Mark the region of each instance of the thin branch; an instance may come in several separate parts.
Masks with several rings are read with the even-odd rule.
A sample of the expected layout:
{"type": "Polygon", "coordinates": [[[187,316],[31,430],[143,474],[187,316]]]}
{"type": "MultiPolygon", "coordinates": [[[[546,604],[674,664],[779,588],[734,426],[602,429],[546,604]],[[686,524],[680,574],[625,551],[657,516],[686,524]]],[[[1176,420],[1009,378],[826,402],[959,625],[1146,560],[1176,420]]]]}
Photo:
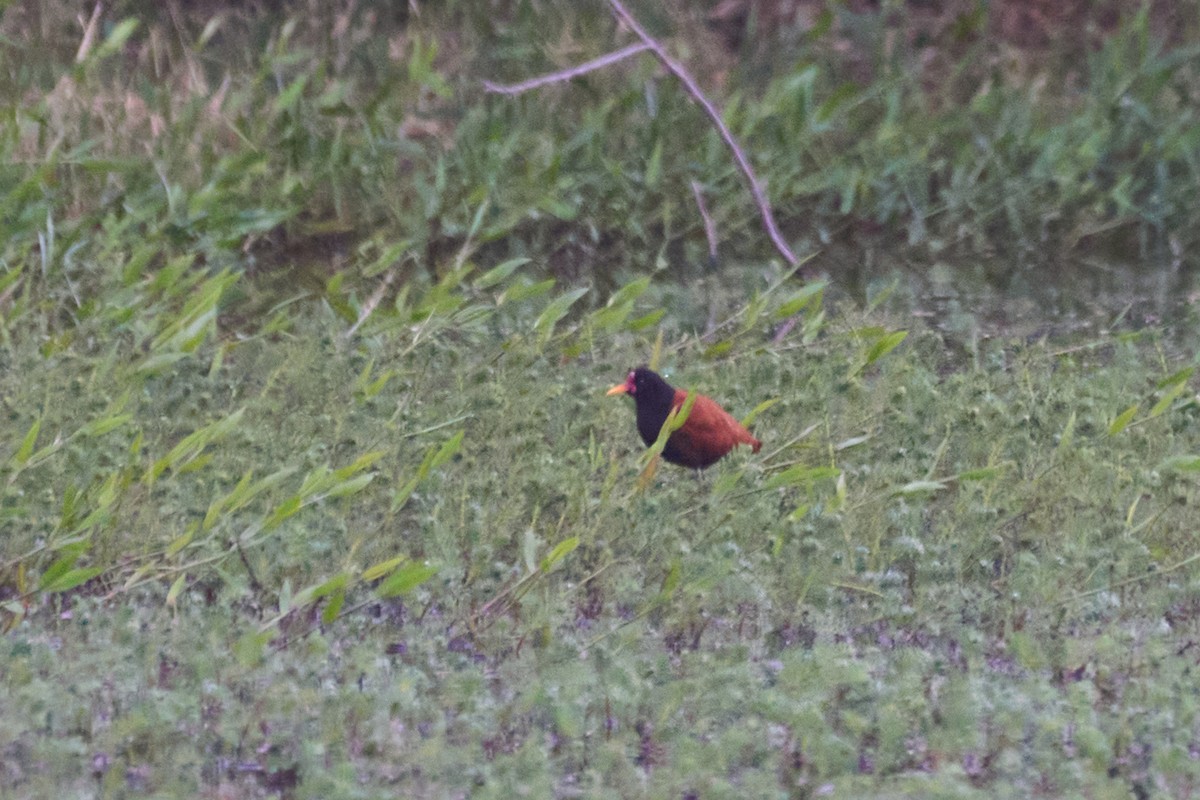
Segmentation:
{"type": "Polygon", "coordinates": [[[651,44],[638,43],[564,70],[548,74],[516,84],[508,85],[499,84],[489,81],[482,81],[486,92],[514,95],[550,84],[564,81],[610,65],[624,59],[653,48],[651,44]]]}
{"type": "Polygon", "coordinates": [[[1102,587],[1073,595],[1063,600],[1058,601],[1055,605],[1067,605],[1100,594],[1113,591],[1124,587],[1133,584],[1171,573],[1200,560],[1200,553],[1196,553],[1186,558],[1162,569],[1152,570],[1114,582],[1102,587]]]}
{"type": "Polygon", "coordinates": [[[718,243],[715,223],[708,212],[702,193],[702,187],[698,181],[692,180],[691,185],[697,206],[702,219],[709,250],[710,264],[715,267],[718,262],[718,243]]]}
{"type": "Polygon", "coordinates": [[[767,197],[745,154],[724,122],[721,115],[713,103],[706,96],[687,70],[667,53],[664,47],[648,33],[619,0],[609,0],[610,5],[617,16],[644,42],[660,61],[684,86],[687,91],[701,106],[718,130],[722,138],[733,153],[736,162],[745,177],[752,195],[758,207],[766,230],[776,248],[791,266],[797,264],[799,260],[785,240],[776,223],[767,197]]]}
{"type": "Polygon", "coordinates": [[[103,8],[103,2],[97,2],[88,21],[84,25],[84,33],[75,58],[76,63],[82,63],[90,53],[95,43],[98,33],[99,24],[103,8]]]}
{"type": "MultiPolygon", "coordinates": [[[[691,186],[697,207],[703,222],[704,231],[707,239],[709,255],[709,268],[714,271],[718,266],[718,243],[715,223],[707,210],[700,183],[692,179],[691,186]]],[[[716,328],[717,307],[707,280],[702,279],[701,283],[704,287],[706,299],[709,306],[708,316],[705,326],[704,337],[708,337],[716,328]]]]}
{"type": "Polygon", "coordinates": [[[372,295],[363,306],[356,321],[344,334],[345,339],[350,339],[361,325],[365,322],[382,300],[386,291],[396,278],[397,270],[393,269],[388,273],[372,295]]]}
{"type": "Polygon", "coordinates": [[[798,323],[799,314],[794,314],[782,323],[777,329],[772,338],[772,344],[778,344],[782,342],[795,326],[798,323]]]}

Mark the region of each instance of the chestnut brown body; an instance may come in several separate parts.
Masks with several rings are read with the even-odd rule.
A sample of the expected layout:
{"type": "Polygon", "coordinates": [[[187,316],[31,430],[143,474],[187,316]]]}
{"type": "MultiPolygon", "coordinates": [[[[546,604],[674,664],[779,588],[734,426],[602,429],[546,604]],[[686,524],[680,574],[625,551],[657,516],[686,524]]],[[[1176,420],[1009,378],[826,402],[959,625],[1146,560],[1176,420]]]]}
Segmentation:
{"type": "MultiPolygon", "coordinates": [[[[739,445],[748,445],[754,453],[760,450],[761,442],[710,397],[697,395],[687,419],[682,426],[671,434],[666,443],[662,455],[668,462],[696,469],[704,469],[717,461],[739,445]]],[[[611,388],[607,394],[629,394],[635,402],[639,435],[648,447],[655,442],[664,423],[673,409],[680,408],[686,401],[688,392],[670,386],[660,375],[643,366],[630,371],[626,381],[611,388]]]]}

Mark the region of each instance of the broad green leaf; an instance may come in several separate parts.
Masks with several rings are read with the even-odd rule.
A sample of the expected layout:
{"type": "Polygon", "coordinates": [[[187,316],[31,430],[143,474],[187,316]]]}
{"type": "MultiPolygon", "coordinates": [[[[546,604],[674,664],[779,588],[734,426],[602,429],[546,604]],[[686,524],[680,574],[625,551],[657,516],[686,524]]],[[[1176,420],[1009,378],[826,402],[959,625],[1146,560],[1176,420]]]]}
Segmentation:
{"type": "Polygon", "coordinates": [[[123,590],[127,591],[131,588],[141,583],[143,579],[155,569],[154,565],[150,564],[146,564],[132,571],[126,579],[123,586],[123,590]]]}
{"type": "Polygon", "coordinates": [[[376,564],[363,571],[361,577],[363,581],[372,582],[390,573],[402,564],[408,559],[404,556],[398,556],[376,564]]]}
{"type": "Polygon", "coordinates": [[[579,537],[570,537],[557,544],[542,560],[540,566],[541,572],[546,573],[559,561],[577,548],[579,541],[579,537]]]}
{"type": "Polygon", "coordinates": [[[348,584],[349,576],[344,572],[340,572],[320,584],[313,587],[310,592],[310,597],[315,600],[345,589],[348,584]]]}
{"type": "MultiPolygon", "coordinates": [[[[193,296],[184,307],[156,337],[151,344],[152,354],[170,356],[193,352],[207,335],[215,323],[220,298],[239,280],[239,274],[226,270],[210,278],[194,290],[193,296]]],[[[144,371],[148,368],[143,365],[140,369],[144,371]]]]}
{"type": "Polygon", "coordinates": [[[1184,380],[1173,384],[1169,384],[1170,387],[1156,403],[1151,409],[1148,415],[1149,418],[1156,417],[1168,410],[1172,404],[1187,388],[1186,377],[1184,380]]]}
{"type": "Polygon", "coordinates": [[[585,294],[589,291],[588,287],[580,287],[563,294],[551,301],[542,312],[534,323],[534,330],[542,340],[548,339],[553,332],[555,326],[568,312],[571,307],[585,294]]]}
{"type": "Polygon", "coordinates": [[[389,370],[380,375],[377,379],[361,387],[361,394],[368,399],[373,398],[378,395],[387,384],[396,374],[396,372],[389,370]]]}
{"type": "Polygon", "coordinates": [[[866,311],[868,315],[872,313],[891,297],[895,292],[899,284],[898,280],[893,282],[886,286],[876,293],[869,296],[866,311]]]}
{"type": "Polygon", "coordinates": [[[273,631],[264,631],[262,632],[249,632],[240,637],[236,643],[234,649],[235,656],[241,665],[247,667],[255,666],[262,662],[265,648],[273,636],[273,631]]]}
{"type": "Polygon", "coordinates": [[[430,462],[430,469],[437,468],[454,456],[459,450],[465,434],[465,429],[460,429],[447,440],[438,450],[430,462]]]}
{"type": "MultiPolygon", "coordinates": [[[[479,201],[471,223],[467,231],[466,238],[469,240],[474,240],[481,226],[482,222],[491,204],[486,198],[479,201]]],[[[472,272],[474,268],[472,265],[472,272]]]]}
{"type": "Polygon", "coordinates": [[[664,371],[660,367],[664,344],[664,331],[660,328],[657,333],[654,345],[653,345],[648,365],[650,369],[661,373],[664,371]]]}
{"type": "Polygon", "coordinates": [[[1200,455],[1180,454],[1168,458],[1159,464],[1158,470],[1162,471],[1183,472],[1200,472],[1200,455]]]}
{"type": "Polygon", "coordinates": [[[556,217],[565,222],[569,222],[575,219],[579,213],[579,208],[576,204],[566,202],[558,197],[550,195],[545,195],[537,203],[537,207],[547,213],[556,217]]]}
{"type": "Polygon", "coordinates": [[[63,491],[60,513],[59,528],[66,529],[70,527],[75,517],[82,494],[73,484],[68,484],[63,491]]]}
{"type": "Polygon", "coordinates": [[[643,458],[647,459],[639,474],[635,484],[637,491],[645,491],[651,484],[656,473],[660,460],[660,453],[656,453],[653,448],[649,448],[643,456],[643,458]]]}
{"type": "Polygon", "coordinates": [[[907,331],[897,331],[883,337],[874,344],[868,351],[866,357],[866,363],[869,365],[874,363],[899,345],[907,336],[907,331]]]}
{"type": "Polygon", "coordinates": [[[73,528],[73,532],[81,532],[97,526],[105,526],[112,518],[112,513],[110,509],[106,507],[98,507],[91,512],[73,528]]]}
{"type": "Polygon", "coordinates": [[[831,92],[811,116],[812,121],[819,125],[827,122],[834,114],[840,108],[853,98],[858,96],[862,92],[862,88],[858,84],[851,82],[844,82],[831,92]]]}
{"type": "Polygon", "coordinates": [[[758,293],[753,296],[745,305],[741,324],[736,335],[742,335],[756,328],[759,324],[760,320],[768,305],[769,301],[769,295],[758,293]]]}
{"type": "Polygon", "coordinates": [[[105,568],[101,566],[71,569],[48,583],[43,580],[40,590],[48,592],[60,592],[72,589],[92,579],[102,573],[105,568]]]}
{"type": "Polygon", "coordinates": [[[681,428],[687,421],[698,396],[697,392],[693,389],[689,389],[683,403],[677,408],[672,409],[665,422],[656,444],[665,444],[669,434],[681,428]]]}
{"type": "Polygon", "coordinates": [[[138,364],[137,371],[144,374],[154,374],[166,367],[170,366],[188,358],[188,353],[179,351],[166,352],[156,353],[151,355],[138,364]]]}
{"type": "Polygon", "coordinates": [[[656,325],[666,314],[666,309],[656,309],[641,317],[630,320],[626,327],[632,332],[637,332],[656,325]]]}
{"type": "Polygon", "coordinates": [[[16,464],[23,466],[29,461],[34,449],[38,435],[40,431],[41,419],[34,421],[13,458],[16,464]]]}
{"type": "Polygon", "coordinates": [[[357,493],[367,486],[376,476],[373,472],[353,478],[339,483],[329,488],[326,495],[331,498],[342,497],[348,496],[357,493]]]}
{"type": "Polygon", "coordinates": [[[1139,405],[1135,404],[1128,408],[1115,418],[1108,428],[1109,435],[1116,435],[1125,429],[1133,419],[1139,410],[1139,405]]]}
{"type": "Polygon", "coordinates": [[[945,484],[939,481],[925,480],[919,480],[910,482],[891,491],[892,496],[908,496],[933,493],[940,491],[946,488],[945,484]]]}
{"type": "Polygon", "coordinates": [[[474,289],[480,290],[492,287],[508,278],[511,274],[521,267],[530,262],[530,258],[518,257],[503,262],[489,270],[473,282],[474,289]]]}
{"type": "Polygon", "coordinates": [[[780,398],[771,398],[760,403],[748,414],[741,420],[741,424],[746,427],[751,426],[761,413],[769,409],[778,403],[780,398]]]}
{"type": "Polygon", "coordinates": [[[1133,520],[1143,495],[1138,494],[1133,500],[1128,508],[1125,523],[1126,529],[1132,529],[1133,525],[1133,520]]]}
{"type": "Polygon", "coordinates": [[[85,426],[81,429],[81,433],[86,436],[99,437],[129,422],[132,418],[132,414],[117,414],[94,421],[85,426]]]}
{"type": "Polygon", "coordinates": [[[165,598],[165,603],[169,606],[175,606],[178,598],[186,584],[187,574],[182,572],[172,584],[165,598]]]}
{"type": "Polygon", "coordinates": [[[188,435],[165,456],[157,461],[147,470],[144,481],[151,484],[167,469],[179,470],[181,466],[199,457],[210,444],[222,438],[236,428],[243,416],[245,409],[240,409],[230,415],[188,435]]]}
{"type": "Polygon", "coordinates": [[[518,283],[505,289],[497,299],[498,306],[507,302],[515,302],[545,294],[555,287],[556,281],[553,277],[539,282],[524,284],[518,283]]]}
{"type": "Polygon", "coordinates": [[[290,579],[285,578],[282,582],[279,592],[278,606],[280,615],[288,614],[295,607],[297,603],[302,604],[308,602],[307,599],[311,594],[311,588],[300,592],[293,596],[291,583],[290,579]]]}
{"type": "Polygon", "coordinates": [[[129,18],[121,21],[113,27],[103,42],[93,53],[94,59],[103,59],[121,50],[138,26],[139,22],[136,18],[129,18]]]}
{"type": "Polygon", "coordinates": [[[61,540],[50,545],[49,549],[64,558],[69,557],[73,557],[77,558],[87,552],[91,546],[91,539],[87,536],[80,536],[73,539],[67,540],[61,540]]]}
{"type": "Polygon", "coordinates": [[[319,465],[311,470],[305,477],[297,493],[301,499],[307,499],[312,497],[327,488],[334,481],[332,469],[325,465],[319,465]]]}
{"type": "Polygon", "coordinates": [[[962,472],[956,476],[959,481],[972,481],[987,480],[998,476],[1004,473],[1008,467],[1002,464],[996,466],[979,468],[962,472]]]}
{"type": "Polygon", "coordinates": [[[612,332],[621,328],[633,311],[633,304],[631,302],[620,305],[601,308],[594,312],[590,318],[592,324],[604,331],[612,332]]]}
{"type": "MultiPolygon", "coordinates": [[[[537,569],[538,563],[537,554],[542,542],[531,526],[524,530],[522,535],[521,550],[524,563],[528,572],[533,572],[537,569]]],[[[536,523],[536,516],[541,510],[535,507],[534,514],[534,520],[536,523]]]]}
{"type": "Polygon", "coordinates": [[[819,297],[827,285],[827,281],[818,281],[806,285],[798,291],[788,296],[773,313],[774,320],[782,320],[795,314],[810,304],[814,299],[819,297]]]}
{"type": "Polygon", "coordinates": [[[624,286],[612,295],[606,304],[609,307],[620,306],[633,301],[642,295],[649,286],[651,279],[647,276],[632,281],[624,286]]]}
{"type": "Polygon", "coordinates": [[[274,110],[276,114],[285,111],[289,111],[295,106],[307,83],[309,77],[307,73],[303,73],[296,77],[292,82],[281,94],[277,96],[274,110]]]}
{"type": "Polygon", "coordinates": [[[182,475],[201,470],[210,463],[213,457],[212,453],[204,452],[180,464],[176,468],[176,474],[182,475]]]}
{"type": "Polygon", "coordinates": [[[299,511],[302,505],[302,499],[300,495],[294,495],[278,506],[272,514],[268,516],[263,525],[264,529],[270,530],[276,527],[286,519],[299,511]]]}
{"type": "Polygon", "coordinates": [[[827,511],[834,514],[844,508],[848,495],[848,486],[845,472],[840,471],[835,480],[835,501],[830,502],[827,511]]]}
{"type": "Polygon", "coordinates": [[[833,448],[835,452],[840,452],[857,446],[871,440],[873,436],[869,434],[849,438],[838,443],[833,448]]]}
{"type": "Polygon", "coordinates": [[[69,572],[84,551],[76,547],[64,548],[64,554],[57,559],[43,572],[39,585],[39,590],[45,590],[69,572]]]}
{"type": "Polygon", "coordinates": [[[438,573],[437,568],[423,563],[412,562],[400,568],[380,584],[375,591],[377,596],[384,599],[408,593],[438,573]]]}
{"type": "Polygon", "coordinates": [[[1196,368],[1194,365],[1180,370],[1173,374],[1159,381],[1156,385],[1156,389],[1160,390],[1169,387],[1186,383],[1194,373],[1196,368]]]}
{"type": "Polygon", "coordinates": [[[726,354],[732,349],[734,344],[732,340],[727,339],[715,343],[705,348],[701,356],[706,359],[713,359],[718,358],[726,354]]]}
{"type": "Polygon", "coordinates": [[[229,494],[219,498],[215,498],[210,504],[203,521],[203,526],[206,530],[210,528],[224,508],[231,502],[231,498],[243,494],[249,489],[253,472],[248,470],[243,475],[239,482],[229,494]]]}
{"type": "Polygon", "coordinates": [[[457,288],[461,285],[463,281],[474,269],[473,265],[466,263],[459,267],[444,274],[438,282],[438,287],[444,293],[457,288]]]}
{"type": "Polygon", "coordinates": [[[1060,453],[1064,452],[1070,448],[1073,442],[1075,424],[1077,419],[1075,411],[1072,411],[1060,437],[1057,449],[1060,453]]]}
{"type": "Polygon", "coordinates": [[[251,484],[252,471],[247,471],[234,489],[225,497],[214,500],[206,514],[203,525],[206,530],[210,528],[221,514],[228,514],[239,510],[251,502],[254,498],[278,484],[296,471],[296,467],[288,466],[251,484]]]}
{"type": "Polygon", "coordinates": [[[662,173],[663,140],[660,138],[656,142],[647,163],[644,180],[646,187],[652,189],[658,186],[662,173]]]}
{"type": "Polygon", "coordinates": [[[195,50],[199,51],[213,38],[227,20],[223,15],[216,15],[209,19],[197,40],[194,46],[195,50]]]}
{"type": "Polygon", "coordinates": [[[817,481],[835,479],[841,475],[842,471],[835,467],[811,467],[800,463],[772,476],[763,487],[768,489],[796,485],[809,484],[817,481]]]}
{"type": "Polygon", "coordinates": [[[398,490],[393,499],[391,506],[391,511],[394,512],[400,510],[405,505],[420,481],[420,476],[411,479],[402,487],[398,490]]]}
{"type": "Polygon", "coordinates": [[[678,559],[674,559],[663,579],[659,594],[659,599],[666,599],[673,595],[681,582],[682,574],[681,566],[678,559]]]}
{"type": "Polygon", "coordinates": [[[190,544],[196,531],[196,526],[193,522],[184,533],[176,537],[168,546],[165,552],[166,557],[170,557],[175,555],[190,544]]]}
{"type": "Polygon", "coordinates": [[[345,591],[343,587],[331,595],[322,612],[321,617],[322,623],[328,625],[336,620],[345,600],[345,591]]]}

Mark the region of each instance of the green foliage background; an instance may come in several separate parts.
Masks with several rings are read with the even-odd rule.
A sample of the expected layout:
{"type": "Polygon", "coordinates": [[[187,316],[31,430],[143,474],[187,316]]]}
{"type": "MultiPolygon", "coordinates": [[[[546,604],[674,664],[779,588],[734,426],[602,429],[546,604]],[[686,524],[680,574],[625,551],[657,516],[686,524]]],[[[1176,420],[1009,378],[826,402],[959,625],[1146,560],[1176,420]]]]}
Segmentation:
{"type": "Polygon", "coordinates": [[[28,2],[3,7],[0,226],[0,783],[15,796],[876,796],[1192,796],[1200,731],[1193,682],[1197,609],[1195,320],[1188,304],[1146,304],[1140,279],[1181,280],[1196,219],[1195,53],[1184,3],[1171,30],[1158,9],[1133,10],[1080,51],[1047,46],[1016,63],[977,13],[920,40],[918,6],[865,15],[835,3],[803,25],[744,40],[734,54],[715,47],[699,9],[635,7],[658,36],[706,78],[764,178],[804,272],[775,263],[728,154],[685,95],[646,58],[516,98],[483,94],[480,78],[514,81],[581,61],[625,42],[602,5],[452,2],[440,4],[266,4],[245,8],[119,3],[90,20],[28,2]],[[645,360],[752,420],[762,454],[736,453],[700,479],[676,469],[643,472],[630,408],[602,391],[645,360]],[[1055,309],[1086,306],[1083,265],[1119,263],[1134,289],[1104,316],[1055,316],[1055,309]],[[979,305],[1003,286],[1050,283],[1056,274],[1077,294],[1028,313],[1028,298],[979,305]],[[710,263],[690,184],[699,182],[721,239],[721,261],[710,263]]]}

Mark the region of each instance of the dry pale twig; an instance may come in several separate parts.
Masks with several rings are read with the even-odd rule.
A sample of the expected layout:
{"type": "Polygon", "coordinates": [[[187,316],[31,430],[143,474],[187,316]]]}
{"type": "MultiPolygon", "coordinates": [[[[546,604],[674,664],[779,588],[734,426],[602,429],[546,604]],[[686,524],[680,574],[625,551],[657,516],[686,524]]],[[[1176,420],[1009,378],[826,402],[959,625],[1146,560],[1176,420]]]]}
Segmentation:
{"type": "Polygon", "coordinates": [[[703,92],[688,71],[668,54],[663,46],[648,33],[619,0],[608,0],[613,12],[645,43],[660,61],[684,86],[687,91],[703,109],[715,126],[734,157],[747,182],[768,234],[776,248],[792,266],[799,261],[779,230],[766,195],[744,152],[725,123],[720,113],[703,92]]]}
{"type": "Polygon", "coordinates": [[[772,344],[778,344],[782,342],[795,326],[798,321],[798,315],[792,315],[779,326],[772,337],[772,344]]]}
{"type": "Polygon", "coordinates": [[[76,63],[82,63],[87,57],[91,51],[97,38],[103,5],[101,2],[97,2],[88,21],[83,23],[84,31],[82,39],[75,58],[76,63]]]}
{"type": "MultiPolygon", "coordinates": [[[[775,220],[769,200],[747,156],[725,123],[721,114],[684,66],[670,56],[662,45],[648,33],[620,0],[608,0],[615,16],[639,38],[641,42],[569,69],[541,76],[518,84],[502,85],[484,80],[484,88],[490,92],[514,95],[545,85],[566,80],[614,63],[645,50],[651,51],[667,70],[681,82],[688,93],[701,107],[717,129],[722,139],[730,150],[745,179],[771,242],[791,267],[797,267],[802,263],[785,239],[775,220]]],[[[711,218],[707,212],[697,183],[693,182],[692,186],[703,221],[711,258],[716,259],[716,231],[711,218]]],[[[794,316],[777,328],[773,341],[778,344],[797,324],[794,316]]],[[[712,333],[711,321],[707,335],[712,333]]]]}
{"type": "Polygon", "coordinates": [[[697,206],[702,219],[705,233],[708,244],[710,261],[712,265],[716,265],[718,257],[717,237],[715,223],[708,212],[703,198],[701,185],[698,181],[692,180],[691,185],[697,206]]]}
{"type": "MultiPolygon", "coordinates": [[[[718,244],[715,223],[708,212],[702,193],[702,187],[698,181],[692,180],[691,185],[698,210],[701,216],[708,245],[709,253],[710,268],[715,269],[718,264],[718,244]]],[[[715,330],[717,309],[710,291],[706,291],[709,307],[709,312],[705,327],[705,332],[702,338],[708,338],[715,330]]]]}
{"type": "MultiPolygon", "coordinates": [[[[746,155],[727,126],[713,102],[705,95],[689,72],[666,52],[665,48],[642,27],[620,0],[608,0],[614,13],[639,38],[641,42],[571,68],[541,76],[518,84],[503,85],[484,80],[483,85],[488,92],[514,95],[549,84],[563,81],[609,65],[641,52],[648,50],[682,83],[685,89],[706,113],[731,151],[738,166],[745,178],[771,241],[790,266],[800,261],[788,244],[777,226],[769,201],[746,155]]],[[[709,219],[700,204],[705,221],[706,235],[710,236],[710,253],[714,234],[709,227],[709,219]]]]}
{"type": "Polygon", "coordinates": [[[499,84],[489,81],[483,81],[484,89],[489,92],[513,95],[546,85],[567,80],[610,65],[633,55],[649,50],[651,46],[645,43],[638,43],[570,68],[516,84],[508,85],[499,84]]]}
{"type": "Polygon", "coordinates": [[[398,271],[394,269],[388,273],[372,295],[363,306],[357,320],[344,334],[346,339],[351,338],[360,326],[365,322],[382,300],[386,291],[394,281],[398,271]]]}

